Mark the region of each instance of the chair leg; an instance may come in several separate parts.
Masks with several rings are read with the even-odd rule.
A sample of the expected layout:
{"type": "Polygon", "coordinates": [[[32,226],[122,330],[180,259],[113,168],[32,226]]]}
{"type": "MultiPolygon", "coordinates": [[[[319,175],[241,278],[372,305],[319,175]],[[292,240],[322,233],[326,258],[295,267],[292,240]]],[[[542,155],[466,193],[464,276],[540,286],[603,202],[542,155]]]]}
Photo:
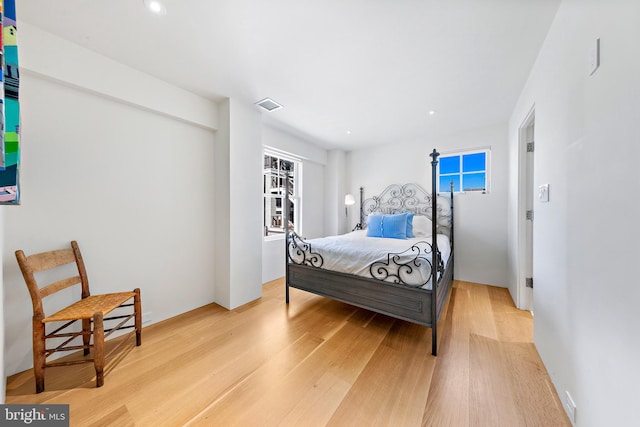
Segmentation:
{"type": "Polygon", "coordinates": [[[36,393],[40,393],[44,391],[45,386],[44,377],[44,373],[46,361],[45,350],[45,326],[43,322],[34,318],[33,321],[33,360],[34,366],[33,366],[36,385],[36,393]]]}
{"type": "Polygon", "coordinates": [[[94,349],[94,363],[96,374],[96,387],[101,387],[104,383],[104,363],[105,359],[104,338],[103,316],[101,312],[98,312],[93,315],[93,327],[94,349]]]}
{"type": "Polygon", "coordinates": [[[84,349],[83,348],[83,353],[85,356],[89,355],[90,351],[91,328],[91,320],[89,319],[82,319],[82,327],[83,335],[82,337],[84,349]]]}
{"type": "Polygon", "coordinates": [[[133,289],[135,293],[134,300],[135,319],[136,339],[136,346],[141,346],[142,318],[141,299],[140,292],[140,288],[133,289]]]}

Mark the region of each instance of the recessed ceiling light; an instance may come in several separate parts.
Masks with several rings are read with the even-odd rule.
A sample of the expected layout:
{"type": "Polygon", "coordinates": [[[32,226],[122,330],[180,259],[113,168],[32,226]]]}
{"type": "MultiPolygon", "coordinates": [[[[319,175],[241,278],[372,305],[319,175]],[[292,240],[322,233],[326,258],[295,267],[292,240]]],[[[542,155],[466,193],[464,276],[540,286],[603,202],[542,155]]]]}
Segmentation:
{"type": "Polygon", "coordinates": [[[166,8],[160,1],[156,0],[143,0],[144,5],[153,13],[159,15],[165,15],[166,13],[166,8]]]}
{"type": "Polygon", "coordinates": [[[436,110],[431,110],[428,112],[430,116],[431,114],[432,116],[436,114],[436,110]]]}
{"type": "Polygon", "coordinates": [[[347,130],[346,132],[349,136],[350,134],[351,136],[352,132],[351,130],[347,130]]]}
{"type": "Polygon", "coordinates": [[[269,98],[265,98],[255,103],[257,105],[267,111],[270,112],[274,111],[283,107],[283,106],[269,98]]]}

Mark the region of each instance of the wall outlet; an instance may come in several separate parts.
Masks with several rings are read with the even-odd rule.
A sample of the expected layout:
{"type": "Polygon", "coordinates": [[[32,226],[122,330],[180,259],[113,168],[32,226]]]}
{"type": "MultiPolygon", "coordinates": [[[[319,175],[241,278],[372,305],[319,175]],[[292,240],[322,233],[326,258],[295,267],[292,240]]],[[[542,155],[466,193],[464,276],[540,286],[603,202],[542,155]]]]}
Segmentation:
{"type": "Polygon", "coordinates": [[[148,323],[151,322],[152,318],[152,312],[143,312],[142,317],[142,323],[143,325],[148,323]]]}
{"type": "Polygon", "coordinates": [[[571,422],[575,424],[576,410],[576,406],[569,392],[565,390],[565,401],[564,403],[565,409],[569,418],[571,422]]]}

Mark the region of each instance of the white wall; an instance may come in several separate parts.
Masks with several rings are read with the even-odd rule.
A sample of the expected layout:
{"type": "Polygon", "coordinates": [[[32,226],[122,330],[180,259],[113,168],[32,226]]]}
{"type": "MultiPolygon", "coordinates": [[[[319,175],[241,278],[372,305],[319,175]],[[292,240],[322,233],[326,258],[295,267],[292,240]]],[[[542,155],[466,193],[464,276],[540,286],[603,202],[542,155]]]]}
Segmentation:
{"type": "Polygon", "coordinates": [[[261,256],[262,230],[262,176],[263,160],[261,138],[261,124],[260,113],[254,105],[247,105],[231,99],[230,104],[230,197],[230,218],[229,229],[231,233],[230,250],[230,278],[231,296],[229,304],[224,306],[232,309],[262,296],[262,260],[261,256]]]}
{"type": "Polygon", "coordinates": [[[206,99],[173,86],[160,80],[90,51],[20,20],[19,28],[19,46],[20,70],[38,74],[47,78],[66,83],[123,103],[135,105],[137,108],[144,109],[209,129],[216,129],[218,116],[215,104],[206,99]]]}
{"type": "Polygon", "coordinates": [[[216,160],[215,165],[216,187],[216,216],[221,220],[216,222],[216,247],[215,251],[216,273],[216,302],[228,309],[232,309],[260,297],[262,293],[262,194],[261,186],[263,160],[262,155],[260,114],[254,105],[247,105],[233,99],[228,99],[220,105],[220,128],[216,140],[216,160]]]}
{"type": "MultiPolygon", "coordinates": [[[[217,108],[214,104],[176,88],[167,88],[152,78],[123,67],[72,44],[58,39],[50,46],[52,36],[27,25],[21,25],[21,100],[22,116],[21,163],[22,205],[4,209],[5,232],[3,242],[5,341],[4,373],[11,374],[32,366],[31,339],[31,301],[14,257],[14,250],[22,249],[29,253],[66,246],[71,239],[79,240],[94,293],[141,288],[144,313],[150,313],[153,323],[214,301],[214,183],[213,168],[215,133],[211,126],[217,122],[217,108]],[[154,98],[163,94],[176,105],[153,112],[154,98]],[[127,87],[140,101],[119,98],[120,91],[109,92],[112,87],[127,87]],[[55,62],[43,64],[39,55],[47,56],[49,47],[59,54],[55,62]],[[66,69],[67,65],[74,64],[68,75],[56,72],[56,64],[66,69]],[[200,118],[205,113],[215,116],[205,125],[200,118]],[[75,75],[82,75],[82,85],[74,85],[75,75]],[[147,90],[156,93],[149,99],[144,97],[147,90]],[[205,109],[192,116],[191,111],[205,109]]],[[[63,303],[56,294],[50,302],[55,306],[63,303]]]]}
{"type": "MultiPolygon", "coordinates": [[[[325,165],[327,161],[327,151],[309,142],[270,126],[262,126],[262,145],[280,150],[302,159],[302,210],[301,235],[308,238],[324,237],[324,193],[325,165]]],[[[263,241],[262,248],[262,279],[263,283],[282,277],[284,273],[285,262],[284,257],[284,241],[280,239],[263,241]]]]}
{"type": "Polygon", "coordinates": [[[304,198],[302,207],[303,213],[303,217],[301,233],[304,238],[315,238],[325,236],[324,225],[324,209],[325,205],[324,200],[325,194],[324,190],[325,184],[325,165],[309,161],[303,163],[303,184],[304,198]]]}
{"type": "MultiPolygon", "coordinates": [[[[444,137],[428,142],[410,142],[391,144],[371,149],[355,150],[347,156],[349,191],[356,196],[359,192],[359,187],[364,186],[364,199],[377,195],[390,184],[418,183],[430,192],[431,188],[431,158],[427,156],[435,148],[441,153],[463,149],[491,146],[491,191],[487,194],[468,193],[455,196],[455,253],[456,259],[454,275],[456,279],[504,287],[507,287],[507,246],[506,231],[507,183],[507,125],[496,125],[444,137]]],[[[355,225],[358,221],[359,209],[351,209],[349,223],[355,225]]]]}
{"type": "MultiPolygon", "coordinates": [[[[536,346],[562,399],[566,390],[570,392],[577,406],[576,426],[639,425],[640,419],[637,410],[640,369],[637,361],[640,348],[638,337],[640,289],[635,268],[640,254],[640,204],[634,194],[640,183],[637,172],[640,149],[638,122],[640,115],[640,57],[638,53],[640,2],[621,0],[564,1],[561,6],[510,121],[510,180],[517,181],[517,130],[534,104],[536,121],[535,186],[550,183],[550,203],[536,203],[534,227],[534,338],[536,346]],[[601,39],[601,66],[591,77],[587,71],[589,52],[597,37],[601,39]]],[[[515,220],[510,217],[509,247],[517,251],[515,220]]],[[[513,215],[517,201],[516,189],[511,187],[508,210],[513,215]]]]}
{"type": "Polygon", "coordinates": [[[219,104],[219,128],[216,135],[214,170],[215,178],[215,236],[216,240],[215,249],[215,259],[211,261],[216,263],[215,276],[215,302],[230,309],[231,301],[231,256],[230,252],[231,238],[230,220],[231,216],[230,201],[230,179],[231,175],[230,148],[230,101],[227,99],[219,104]]]}
{"type": "Polygon", "coordinates": [[[345,195],[349,192],[347,189],[347,171],[346,154],[343,150],[333,149],[328,152],[327,161],[326,173],[324,221],[326,236],[343,234],[353,228],[348,226],[344,205],[345,195]]]}

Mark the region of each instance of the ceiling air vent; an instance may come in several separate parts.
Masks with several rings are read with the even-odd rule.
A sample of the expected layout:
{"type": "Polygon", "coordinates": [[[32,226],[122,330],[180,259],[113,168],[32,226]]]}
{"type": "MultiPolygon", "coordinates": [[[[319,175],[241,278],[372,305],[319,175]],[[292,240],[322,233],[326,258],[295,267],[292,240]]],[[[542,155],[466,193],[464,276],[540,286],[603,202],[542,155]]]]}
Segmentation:
{"type": "Polygon", "coordinates": [[[265,98],[255,103],[257,104],[256,105],[269,112],[275,111],[276,110],[282,108],[282,105],[281,105],[269,98],[265,98]]]}

